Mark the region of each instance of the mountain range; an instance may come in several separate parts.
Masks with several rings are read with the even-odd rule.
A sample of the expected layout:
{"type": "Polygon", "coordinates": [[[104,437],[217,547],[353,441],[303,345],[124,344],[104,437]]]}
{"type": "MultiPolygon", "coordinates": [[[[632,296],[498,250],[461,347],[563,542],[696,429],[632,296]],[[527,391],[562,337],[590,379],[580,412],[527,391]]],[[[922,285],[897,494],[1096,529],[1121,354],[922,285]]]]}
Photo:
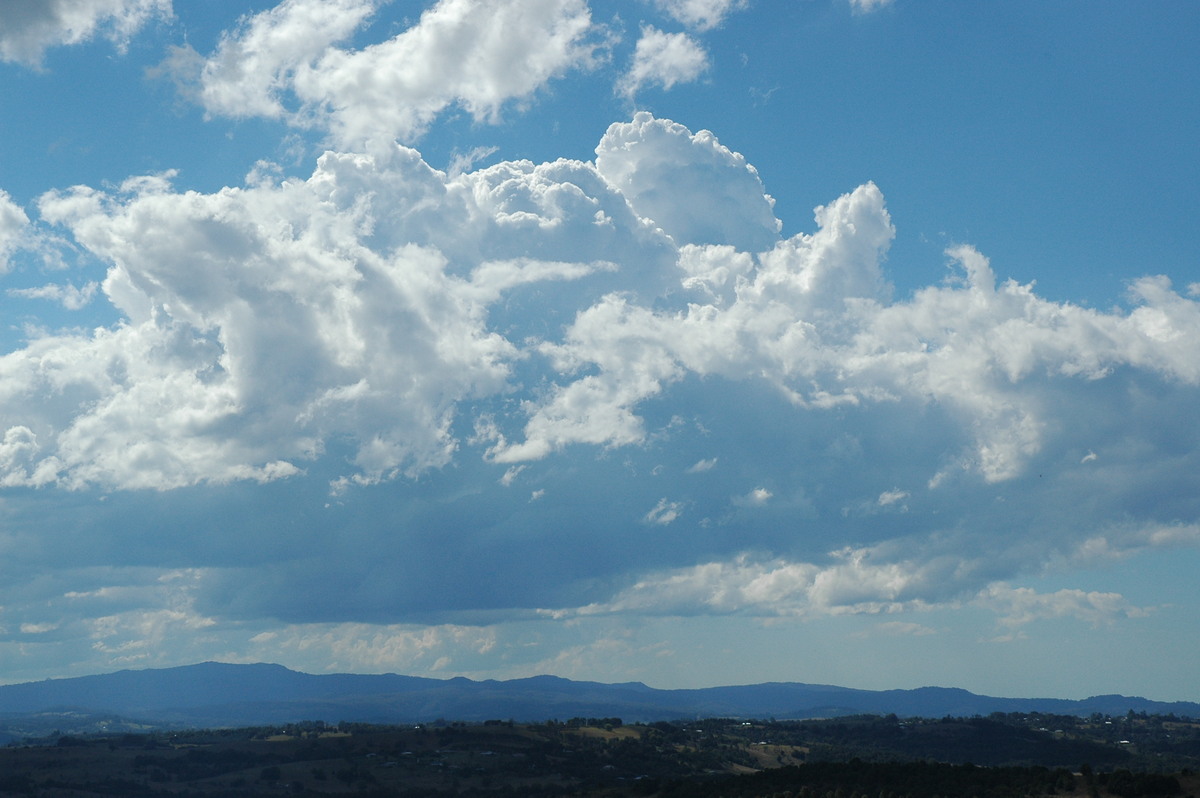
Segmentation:
{"type": "Polygon", "coordinates": [[[989,697],[954,688],[928,687],[877,691],[800,683],[773,683],[693,689],[655,689],[638,682],[609,684],[543,676],[502,681],[476,681],[461,677],[443,680],[400,675],[308,674],[271,664],[231,664],[209,662],[181,667],[139,670],[0,686],[0,726],[32,728],[17,721],[41,717],[46,722],[100,718],[136,720],[138,728],[219,727],[270,725],[310,720],[367,722],[388,724],[499,719],[534,721],[580,717],[618,717],[628,722],[704,717],[799,719],[864,714],[931,717],[987,715],[994,712],[1037,712],[1070,715],[1145,713],[1200,717],[1200,703],[1158,701],[1118,695],[1095,696],[1081,700],[989,697]]]}

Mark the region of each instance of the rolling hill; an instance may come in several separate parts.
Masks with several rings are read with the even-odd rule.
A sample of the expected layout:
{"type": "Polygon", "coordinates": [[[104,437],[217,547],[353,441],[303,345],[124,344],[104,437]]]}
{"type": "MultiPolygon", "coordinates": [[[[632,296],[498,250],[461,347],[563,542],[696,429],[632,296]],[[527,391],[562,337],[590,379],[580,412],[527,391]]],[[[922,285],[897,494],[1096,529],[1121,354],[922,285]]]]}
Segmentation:
{"type": "Polygon", "coordinates": [[[68,717],[84,720],[98,717],[134,719],[144,726],[183,727],[222,727],[259,725],[311,720],[387,723],[427,722],[439,719],[467,721],[498,719],[533,721],[579,717],[620,717],[627,722],[706,717],[799,719],[864,714],[933,717],[986,715],[995,712],[1037,712],[1084,716],[1093,714],[1120,715],[1128,711],[1200,717],[1200,703],[1164,702],[1117,695],[1096,696],[1082,700],[989,697],[954,688],[931,687],[877,691],[798,683],[773,683],[693,689],[655,689],[640,683],[607,684],[544,676],[502,681],[476,681],[460,677],[443,680],[399,675],[307,674],[270,664],[229,664],[209,662],[173,668],[122,671],[108,674],[0,686],[0,721],[10,727],[38,716],[49,722],[68,717]]]}

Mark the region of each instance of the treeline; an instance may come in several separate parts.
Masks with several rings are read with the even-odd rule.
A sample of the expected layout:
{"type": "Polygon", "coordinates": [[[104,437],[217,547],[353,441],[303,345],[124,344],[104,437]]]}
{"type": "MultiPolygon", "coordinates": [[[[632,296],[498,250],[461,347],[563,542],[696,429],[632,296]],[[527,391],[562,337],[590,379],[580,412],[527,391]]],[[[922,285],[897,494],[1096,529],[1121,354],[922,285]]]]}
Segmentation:
{"type": "Polygon", "coordinates": [[[1181,794],[1181,787],[1176,777],[1158,774],[1134,774],[1124,770],[1088,776],[1087,784],[1069,770],[1038,767],[984,767],[925,762],[852,762],[822,762],[779,768],[748,775],[679,780],[646,788],[646,793],[665,798],[757,798],[762,795],[783,798],[948,798],[952,796],[971,796],[975,798],[1022,798],[1074,793],[1079,787],[1088,787],[1091,795],[1099,795],[1097,787],[1122,798],[1165,798],[1181,794]]]}
{"type": "Polygon", "coordinates": [[[894,716],[858,716],[806,721],[751,721],[719,718],[627,724],[617,717],[579,717],[536,724],[444,722],[398,726],[363,723],[301,722],[279,726],[106,735],[53,735],[35,745],[0,747],[0,798],[68,794],[76,796],[256,795],[272,791],[299,795],[475,796],[558,798],[562,796],[629,796],[759,798],[998,798],[1044,796],[1083,798],[1177,798],[1200,794],[1200,762],[1187,754],[1200,739],[1200,725],[1191,720],[1131,716],[1078,719],[1041,715],[998,715],[985,718],[901,719],[894,716]]]}
{"type": "Polygon", "coordinates": [[[856,758],[869,761],[928,759],[957,764],[971,764],[995,767],[1009,765],[1053,767],[1076,767],[1085,762],[1106,770],[1129,765],[1134,755],[1125,747],[1108,744],[1100,740],[1055,729],[1042,729],[1012,724],[989,718],[926,720],[899,720],[894,717],[863,716],[836,720],[767,724],[763,730],[772,742],[807,747],[809,760],[845,761],[856,758]]]}

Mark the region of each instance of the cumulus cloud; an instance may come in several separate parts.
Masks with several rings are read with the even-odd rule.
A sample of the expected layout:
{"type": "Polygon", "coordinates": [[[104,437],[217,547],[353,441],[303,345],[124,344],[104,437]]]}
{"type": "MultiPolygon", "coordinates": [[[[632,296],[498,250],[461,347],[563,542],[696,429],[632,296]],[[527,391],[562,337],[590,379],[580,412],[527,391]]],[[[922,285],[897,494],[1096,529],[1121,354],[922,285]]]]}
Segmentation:
{"type": "MultiPolygon", "coordinates": [[[[961,284],[923,289],[911,301],[890,304],[880,265],[893,231],[878,188],[868,184],[817,211],[818,232],[784,241],[755,256],[757,267],[746,277],[746,260],[731,249],[709,249],[703,270],[706,293],[723,301],[691,303],[684,311],[656,312],[614,294],[578,315],[564,342],[551,350],[563,365],[592,364],[600,370],[560,388],[534,415],[527,428],[528,443],[508,453],[514,459],[541,455],[571,439],[620,444],[642,436],[634,407],[689,373],[744,379],[752,375],[766,376],[799,407],[827,408],[908,397],[939,402],[965,419],[976,440],[972,451],[962,453],[968,468],[994,483],[1015,477],[1041,449],[1048,419],[1041,412],[1083,382],[1101,379],[1123,364],[1194,386],[1200,373],[1187,347],[1200,336],[1200,307],[1172,291],[1166,279],[1148,278],[1135,282],[1131,292],[1140,306],[1125,316],[1043,301],[1028,287],[1010,281],[998,287],[987,259],[970,247],[953,247],[948,253],[964,274],[961,284]]],[[[665,226],[677,238],[691,217],[665,226]]],[[[940,485],[946,473],[931,474],[931,485],[940,485]]],[[[635,193],[631,203],[636,210],[645,208],[635,193]]],[[[599,167],[609,173],[603,152],[599,167]]]]}
{"type": "Polygon", "coordinates": [[[1121,594],[1071,589],[1065,589],[1047,594],[1040,594],[1029,588],[1014,588],[1004,583],[996,583],[981,591],[975,600],[977,604],[987,607],[999,615],[998,623],[1013,634],[1017,628],[1038,620],[1060,618],[1071,618],[1083,621],[1095,626],[1112,624],[1119,617],[1142,617],[1149,613],[1149,609],[1133,606],[1121,594]]]}
{"type": "Polygon", "coordinates": [[[509,390],[508,378],[530,317],[509,319],[505,335],[492,328],[491,305],[530,284],[567,283],[598,275],[616,275],[614,260],[550,260],[598,255],[649,262],[668,257],[667,243],[630,212],[626,203],[588,163],[506,164],[451,178],[428,167],[413,150],[395,148],[382,156],[327,154],[309,180],[256,185],[204,195],[172,192],[168,175],[130,180],[113,194],[82,188],[46,194],[38,203],[44,220],[68,228],[78,243],[111,265],[103,291],[128,322],[90,337],[49,336],[4,358],[6,415],[35,437],[56,439],[37,462],[64,483],[166,488],[203,481],[286,478],[320,455],[330,436],[350,435],[357,443],[354,480],[366,482],[445,465],[458,445],[450,430],[458,402],[509,390]],[[42,390],[65,391],[75,400],[37,405],[30,399],[42,390]],[[471,235],[463,235],[463,218],[477,219],[471,235]]]}
{"type": "Polygon", "coordinates": [[[707,51],[695,39],[684,33],[667,33],[646,24],[642,29],[629,70],[618,84],[618,91],[631,98],[645,86],[659,86],[666,91],[678,84],[693,82],[709,68],[707,51]]]}
{"type": "Polygon", "coordinates": [[[216,50],[202,65],[197,98],[210,113],[239,117],[259,116],[282,117],[287,115],[281,96],[290,91],[300,72],[313,69],[316,61],[331,51],[333,45],[346,39],[361,26],[374,10],[375,0],[286,0],[275,7],[242,19],[239,27],[223,36],[216,50]]]}
{"type": "MultiPolygon", "coordinates": [[[[1092,626],[1109,625],[1123,617],[1145,617],[1151,609],[1132,605],[1121,594],[1065,589],[1048,594],[998,581],[976,589],[971,565],[950,556],[928,560],[888,560],[882,549],[848,549],[832,552],[825,564],[783,560],[760,560],[745,554],[731,560],[649,574],[608,601],[569,609],[541,610],[545,616],[564,618],[616,614],[674,615],[718,614],[813,617],[844,615],[870,615],[921,612],[971,605],[995,613],[997,625],[1006,631],[998,640],[1012,639],[1025,626],[1038,620],[1065,618],[1084,622],[1092,626]]],[[[891,621],[875,625],[876,632],[892,635],[927,635],[935,632],[927,626],[909,621],[891,621]]]]}
{"type": "Polygon", "coordinates": [[[172,12],[171,0],[39,0],[35,2],[7,1],[0,4],[0,60],[34,66],[40,65],[45,51],[51,47],[78,44],[103,34],[119,47],[123,47],[140,28],[153,18],[169,17],[172,12]]]}
{"type": "Polygon", "coordinates": [[[719,26],[729,14],[747,7],[749,0],[656,0],[656,5],[665,13],[685,26],[698,31],[706,31],[719,26]]]}
{"type": "MultiPolygon", "coordinates": [[[[636,213],[673,237],[680,246],[726,245],[748,253],[772,248],[778,239],[782,224],[773,215],[774,200],[768,195],[756,170],[740,154],[728,149],[708,130],[693,134],[683,126],[639,111],[629,123],[614,124],[608,129],[596,150],[596,167],[606,181],[620,192],[636,213]]],[[[718,250],[723,260],[738,259],[733,249],[718,250]]]]}
{"type": "MultiPolygon", "coordinates": [[[[878,559],[878,552],[862,549],[847,549],[831,553],[829,564],[784,560],[759,560],[743,554],[729,561],[716,561],[646,576],[608,601],[573,609],[543,612],[559,617],[616,613],[640,613],[660,615],[725,614],[818,616],[857,613],[897,612],[926,606],[934,585],[948,573],[946,563],[889,562],[878,559]]],[[[953,596],[953,589],[943,584],[938,590],[953,596]]]]}
{"type": "Polygon", "coordinates": [[[9,486],[168,490],[203,484],[330,479],[350,508],[376,494],[355,488],[391,479],[415,507],[384,534],[376,523],[343,563],[273,563],[276,588],[241,597],[233,576],[206,582],[195,618],[267,615],[311,622],[312,607],[280,607],[305,584],[343,584],[320,610],[339,622],[366,608],[387,624],[425,611],[416,571],[363,585],[353,552],[446,539],[508,569],[502,585],[483,581],[468,561],[442,564],[461,584],[455,612],[550,608],[553,613],[825,615],[905,611],[977,600],[1005,618],[1137,616],[1117,599],[1068,593],[1041,599],[995,586],[1043,564],[1128,556],[1143,549],[1195,545],[1197,430],[1161,428],[1165,419],[1190,417],[1200,385],[1200,305],[1157,276],[1133,281],[1127,307],[1102,311],[1044,299],[1030,286],[998,278],[985,255],[966,245],[948,249],[949,279],[896,301],[884,269],[894,227],[880,187],[865,183],[815,210],[812,230],[784,238],[759,173],[714,137],[643,113],[606,131],[592,161],[504,162],[472,171],[440,172],[404,146],[325,154],[307,179],[265,179],[210,193],[175,190],[170,174],[144,176],[104,190],[82,187],[47,193],[36,203],[41,219],[109,269],[99,291],[123,320],[93,331],[39,331],[0,359],[0,481],[9,486]],[[568,528],[602,556],[577,557],[553,541],[568,528]],[[529,535],[544,544],[531,560],[529,535]],[[617,509],[603,496],[628,495],[617,509]]]}
{"type": "Polygon", "coordinates": [[[207,57],[181,50],[166,64],[210,114],[235,117],[262,116],[327,131],[340,146],[358,148],[370,142],[413,141],[447,108],[457,104],[479,121],[497,121],[506,102],[527,100],[547,82],[571,69],[590,69],[604,57],[605,37],[592,22],[585,0],[501,0],[440,0],[409,29],[385,41],[361,48],[341,47],[370,18],[377,0],[286,0],[278,6],[243,20],[240,26],[223,37],[215,52],[207,57]]]}
{"type": "Polygon", "coordinates": [[[29,220],[24,210],[14,202],[8,193],[0,189],[0,272],[7,271],[11,254],[19,248],[28,229],[29,220]]]}

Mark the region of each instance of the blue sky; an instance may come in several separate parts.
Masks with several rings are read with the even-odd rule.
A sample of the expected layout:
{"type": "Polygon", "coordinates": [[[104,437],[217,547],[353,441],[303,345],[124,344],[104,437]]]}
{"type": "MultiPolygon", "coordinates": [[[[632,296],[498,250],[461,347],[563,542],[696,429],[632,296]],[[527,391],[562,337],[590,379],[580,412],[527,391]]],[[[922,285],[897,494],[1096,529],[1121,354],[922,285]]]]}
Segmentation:
{"type": "Polygon", "coordinates": [[[999,695],[1077,697],[1112,692],[1196,701],[1200,564],[1200,266],[1190,239],[1198,207],[1196,6],[1185,3],[919,3],[906,0],[518,0],[210,2],[59,0],[35,5],[0,2],[0,304],[0,680],[9,682],[210,660],[278,662],[300,670],[507,678],[541,674],[672,687],[796,680],[878,689],[939,684],[999,695]]]}

